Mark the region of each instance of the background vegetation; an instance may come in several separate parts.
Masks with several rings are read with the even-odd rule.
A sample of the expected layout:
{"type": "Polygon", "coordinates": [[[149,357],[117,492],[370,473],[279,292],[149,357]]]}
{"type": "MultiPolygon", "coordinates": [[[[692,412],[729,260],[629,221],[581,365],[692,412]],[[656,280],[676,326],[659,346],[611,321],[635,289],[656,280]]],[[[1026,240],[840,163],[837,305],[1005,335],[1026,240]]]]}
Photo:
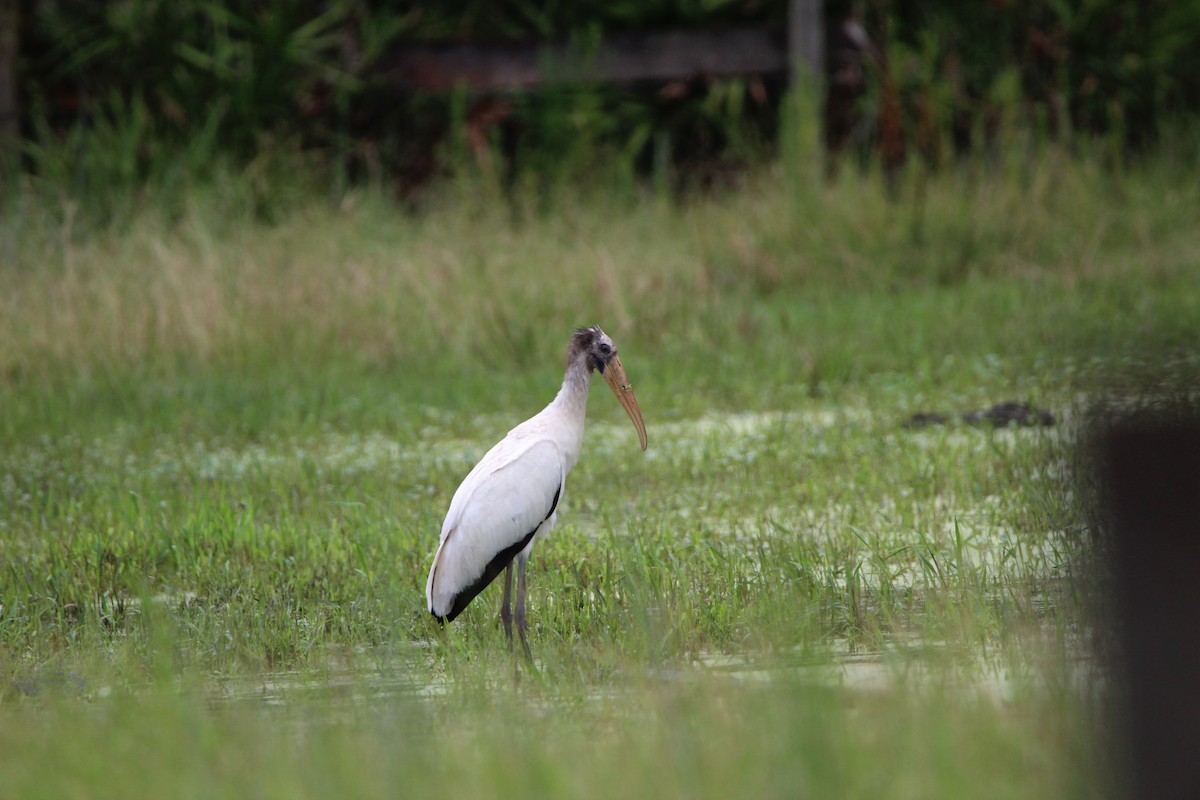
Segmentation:
{"type": "MultiPolygon", "coordinates": [[[[194,183],[224,160],[258,175],[257,205],[269,207],[270,161],[281,150],[301,154],[308,172],[326,187],[376,181],[406,196],[475,160],[462,135],[471,112],[504,111],[491,123],[479,123],[500,154],[508,179],[572,179],[604,166],[693,187],[721,183],[751,162],[778,151],[784,87],[780,76],[725,80],[699,78],[672,86],[580,87],[479,98],[458,93],[416,94],[397,88],[384,74],[388,53],[412,41],[569,40],[585,50],[604,34],[630,30],[714,28],[748,24],[785,25],[787,3],[732,0],[721,2],[506,3],[472,2],[393,4],[344,0],[274,4],[149,0],[112,4],[34,2],[20,16],[19,86],[21,94],[24,171],[50,187],[67,187],[91,217],[121,212],[109,199],[114,187],[194,183]]],[[[1110,159],[1143,150],[1196,115],[1200,100],[1200,68],[1195,43],[1200,35],[1200,3],[1100,1],[962,3],[834,0],[825,4],[831,70],[838,67],[841,26],[857,18],[874,44],[858,56],[864,80],[856,95],[855,147],[938,167],[956,155],[984,152],[1018,133],[1073,144],[1080,138],[1104,137],[1110,159]]]]}
{"type": "MultiPolygon", "coordinates": [[[[753,87],[711,84],[670,113],[655,93],[600,88],[516,99],[527,135],[509,174],[488,167],[464,142],[465,96],[408,98],[381,107],[369,67],[388,44],[406,37],[572,35],[644,24],[777,22],[777,7],[751,4],[596,7],[460,4],[432,10],[340,3],[258,10],[212,4],[133,3],[81,8],[35,3],[24,17],[27,126],[20,171],[6,174],[0,241],[0,771],[14,796],[369,797],[422,794],[602,796],[1093,797],[1121,787],[1121,731],[1109,721],[1104,619],[1093,616],[1106,579],[1092,568],[1092,520],[1081,506],[1077,443],[1085,410],[1100,399],[1118,406],[1197,374],[1200,188],[1187,73],[1110,60],[1151,40],[1123,26],[1092,61],[1076,60],[1083,41],[1127,11],[1115,4],[988,4],[994,26],[953,25],[957,6],[866,5],[862,19],[884,45],[902,111],[918,122],[934,97],[942,157],[912,158],[889,179],[874,158],[827,180],[809,96],[767,105],[775,126],[739,112],[753,87]],[[493,589],[443,632],[424,612],[423,582],[442,516],[457,483],[490,444],[553,396],[571,328],[599,322],[619,343],[648,422],[651,449],[643,456],[619,408],[598,390],[555,534],[537,549],[530,567],[531,666],[512,657],[497,626],[493,589]],[[1021,42],[1058,25],[1072,48],[1051,71],[1070,125],[1053,127],[1021,42]],[[958,416],[1009,399],[1052,412],[1052,427],[972,427],[958,416]],[[711,154],[653,157],[697,122],[730,133],[711,154]],[[1150,135],[1133,134],[1135,92],[1113,89],[1116,72],[1156,92],[1150,135]],[[417,142],[434,143],[437,166],[416,185],[405,165],[417,142]],[[974,121],[967,148],[954,150],[958,101],[974,121]],[[946,425],[904,426],[919,411],[946,415],[946,425]],[[694,178],[717,162],[721,181],[694,178]]],[[[1174,66],[1195,55],[1165,45],[1154,57],[1174,66]]]]}

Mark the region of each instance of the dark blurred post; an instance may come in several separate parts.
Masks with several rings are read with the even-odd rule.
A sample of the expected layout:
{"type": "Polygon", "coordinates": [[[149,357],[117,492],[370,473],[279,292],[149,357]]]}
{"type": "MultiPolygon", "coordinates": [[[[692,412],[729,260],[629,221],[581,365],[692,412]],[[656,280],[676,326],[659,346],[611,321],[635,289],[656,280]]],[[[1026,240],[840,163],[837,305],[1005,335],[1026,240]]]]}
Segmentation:
{"type": "Polygon", "coordinates": [[[822,81],[824,71],[824,39],[825,35],[821,0],[790,0],[789,7],[787,44],[789,59],[790,78],[793,84],[802,79],[822,81]]]}
{"type": "Polygon", "coordinates": [[[19,149],[19,110],[16,75],[19,45],[19,15],[18,0],[0,0],[0,174],[7,175],[10,167],[14,167],[19,149]]]}
{"type": "Polygon", "coordinates": [[[1116,675],[1120,708],[1114,739],[1128,747],[1129,796],[1137,798],[1200,798],[1200,416],[1194,407],[1188,411],[1173,410],[1161,415],[1131,414],[1110,425],[1099,440],[1101,490],[1112,528],[1111,573],[1114,577],[1118,626],[1116,675]]]}
{"type": "Polygon", "coordinates": [[[786,144],[782,149],[787,170],[798,181],[809,181],[808,169],[821,161],[823,132],[822,110],[825,88],[825,34],[821,0],[789,0],[786,36],[786,66],[789,83],[789,97],[784,118],[787,122],[781,126],[781,138],[786,144]]]}

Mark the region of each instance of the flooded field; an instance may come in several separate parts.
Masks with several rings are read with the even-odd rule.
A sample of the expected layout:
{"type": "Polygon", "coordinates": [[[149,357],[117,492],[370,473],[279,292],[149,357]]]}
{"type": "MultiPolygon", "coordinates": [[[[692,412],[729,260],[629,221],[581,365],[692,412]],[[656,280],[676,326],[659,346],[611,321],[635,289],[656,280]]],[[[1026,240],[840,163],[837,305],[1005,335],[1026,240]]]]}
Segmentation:
{"type": "Polygon", "coordinates": [[[388,430],[320,425],[285,433],[147,436],[135,426],[115,426],[96,435],[27,439],[0,452],[0,658],[5,772],[24,797],[45,786],[146,783],[172,794],[211,773],[233,795],[382,797],[397,791],[495,796],[519,794],[727,797],[745,794],[845,796],[1068,796],[1089,794],[1099,750],[1091,731],[1105,724],[1106,678],[1095,655],[1070,468],[1074,431],[1069,401],[1054,406],[1058,425],[1033,427],[970,425],[958,419],[919,428],[905,427],[911,408],[811,401],[794,409],[651,419],[645,455],[624,420],[596,409],[554,533],[536,549],[530,564],[531,663],[509,650],[497,621],[498,591],[489,589],[454,623],[441,630],[425,612],[424,581],[448,500],[461,477],[511,422],[510,414],[455,419],[424,409],[388,430]],[[163,753],[147,775],[106,761],[72,760],[55,729],[71,730],[71,751],[163,753]],[[48,758],[70,763],[56,782],[24,764],[48,758]]]}
{"type": "MultiPolygon", "coordinates": [[[[1064,452],[1072,427],[987,429],[958,423],[912,431],[864,407],[814,408],[793,412],[716,415],[650,424],[650,449],[642,457],[627,426],[605,419],[591,425],[581,465],[568,484],[560,526],[531,561],[538,639],[550,652],[546,672],[553,675],[578,641],[586,646],[572,669],[666,681],[793,682],[861,693],[926,683],[953,684],[1003,702],[1014,685],[1030,681],[1031,641],[1064,636],[1059,600],[1071,594],[1076,536],[1057,503],[1070,502],[1064,452]],[[579,489],[599,480],[616,482],[609,503],[579,489]],[[652,660],[650,666],[625,663],[621,642],[652,660]]],[[[280,705],[443,696],[453,685],[451,662],[472,646],[498,647],[493,592],[485,593],[461,622],[440,633],[423,614],[423,578],[450,491],[505,424],[489,416],[470,423],[480,438],[453,438],[437,425],[425,425],[399,437],[336,431],[245,441],[165,441],[137,450],[120,433],[90,441],[50,441],[4,454],[0,551],[14,572],[26,565],[43,593],[2,610],[12,630],[23,624],[77,637],[92,621],[136,637],[145,618],[174,618],[186,651],[218,668],[204,691],[215,700],[280,705]],[[120,590],[106,570],[120,548],[146,567],[144,588],[120,590]],[[237,628],[265,602],[278,616],[257,641],[237,628]],[[55,595],[55,581],[74,570],[91,583],[93,594],[55,595]],[[253,667],[275,650],[300,656],[300,670],[253,667]],[[93,526],[106,520],[126,533],[99,537],[93,526]],[[320,582],[296,585],[296,572],[320,582]],[[35,523],[51,535],[27,536],[35,523]]],[[[1091,663],[1076,635],[1062,655],[1073,663],[1091,663]]]]}

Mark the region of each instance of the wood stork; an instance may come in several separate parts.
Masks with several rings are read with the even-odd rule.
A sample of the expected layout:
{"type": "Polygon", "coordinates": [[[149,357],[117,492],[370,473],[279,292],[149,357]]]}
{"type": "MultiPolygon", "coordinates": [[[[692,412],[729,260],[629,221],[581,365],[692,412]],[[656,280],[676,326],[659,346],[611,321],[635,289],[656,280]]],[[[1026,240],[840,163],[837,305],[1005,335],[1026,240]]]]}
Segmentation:
{"type": "Polygon", "coordinates": [[[591,372],[601,373],[634,424],[644,451],[647,445],[645,425],[639,407],[614,343],[599,327],[577,329],[570,340],[565,376],[557,396],[538,414],[512,429],[468,474],[454,494],[441,530],[440,542],[427,579],[427,602],[430,613],[441,623],[454,620],[503,569],[505,573],[501,618],[511,644],[513,615],[510,606],[513,564],[517,564],[516,624],[527,654],[525,601],[526,587],[525,567],[534,544],[552,530],[564,492],[566,478],[580,455],[591,372]]]}

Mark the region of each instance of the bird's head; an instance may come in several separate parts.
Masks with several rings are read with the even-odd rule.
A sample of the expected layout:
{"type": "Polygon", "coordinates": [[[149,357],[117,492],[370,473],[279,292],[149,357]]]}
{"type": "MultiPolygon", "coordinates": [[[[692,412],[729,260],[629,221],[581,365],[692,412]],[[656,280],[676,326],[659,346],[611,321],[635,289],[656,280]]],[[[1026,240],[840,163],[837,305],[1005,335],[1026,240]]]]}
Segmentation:
{"type": "Polygon", "coordinates": [[[597,326],[587,328],[579,328],[572,337],[571,352],[572,358],[578,352],[586,358],[589,369],[599,372],[608,384],[633,423],[638,433],[641,447],[644,451],[647,446],[647,436],[644,422],[629,380],[618,355],[617,348],[609,336],[597,326]]]}

